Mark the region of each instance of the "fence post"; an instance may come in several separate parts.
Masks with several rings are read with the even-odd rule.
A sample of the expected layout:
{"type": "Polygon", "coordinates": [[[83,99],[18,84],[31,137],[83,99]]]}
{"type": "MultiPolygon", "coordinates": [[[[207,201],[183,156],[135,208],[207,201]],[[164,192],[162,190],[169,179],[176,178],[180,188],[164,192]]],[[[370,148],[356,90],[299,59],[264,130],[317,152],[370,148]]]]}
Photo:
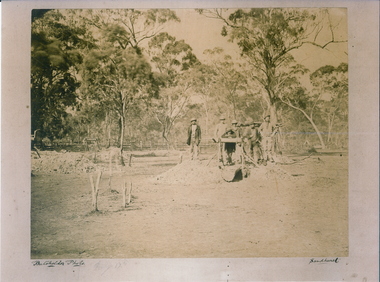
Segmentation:
{"type": "Polygon", "coordinates": [[[127,207],[126,206],[126,181],[124,180],[123,179],[122,186],[123,202],[123,208],[127,207]]]}
{"type": "Polygon", "coordinates": [[[129,162],[129,167],[131,167],[131,164],[133,155],[132,152],[129,156],[129,161],[128,164],[129,162]]]}
{"type": "Polygon", "coordinates": [[[98,195],[99,189],[100,180],[102,175],[102,171],[99,171],[95,185],[94,186],[94,182],[92,174],[89,175],[91,187],[92,189],[92,201],[93,211],[98,211],[97,202],[98,195]]]}
{"type": "Polygon", "coordinates": [[[128,199],[127,204],[129,205],[131,201],[131,197],[132,187],[132,180],[130,183],[128,194],[128,199]]]}
{"type": "Polygon", "coordinates": [[[96,202],[95,190],[93,178],[92,174],[89,174],[89,178],[91,187],[92,197],[92,202],[93,210],[95,211],[97,210],[97,206],[95,210],[96,202]]]}
{"type": "Polygon", "coordinates": [[[123,207],[125,208],[126,206],[130,204],[131,200],[132,184],[132,180],[128,186],[128,181],[126,180],[124,180],[122,185],[123,201],[123,207]],[[128,193],[128,200],[127,197],[127,191],[128,193]]]}

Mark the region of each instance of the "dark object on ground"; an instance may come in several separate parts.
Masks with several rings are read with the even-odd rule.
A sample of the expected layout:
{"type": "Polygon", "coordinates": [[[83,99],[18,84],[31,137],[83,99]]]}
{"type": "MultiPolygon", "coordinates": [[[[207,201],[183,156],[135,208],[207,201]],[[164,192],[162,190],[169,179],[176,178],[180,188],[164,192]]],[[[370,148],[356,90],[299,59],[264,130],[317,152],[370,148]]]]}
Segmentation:
{"type": "Polygon", "coordinates": [[[231,182],[240,175],[240,178],[242,178],[242,175],[241,166],[223,166],[221,170],[221,174],[223,179],[228,182],[231,182]]]}
{"type": "Polygon", "coordinates": [[[317,153],[317,150],[313,147],[309,149],[308,152],[309,153],[317,153]]]}

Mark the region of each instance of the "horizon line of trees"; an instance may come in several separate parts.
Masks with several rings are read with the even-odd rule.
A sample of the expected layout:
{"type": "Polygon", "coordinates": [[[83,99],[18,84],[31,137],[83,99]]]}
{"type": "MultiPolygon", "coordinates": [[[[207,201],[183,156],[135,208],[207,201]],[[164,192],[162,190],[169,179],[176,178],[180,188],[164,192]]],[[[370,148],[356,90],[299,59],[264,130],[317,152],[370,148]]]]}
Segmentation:
{"type": "Polygon", "coordinates": [[[31,107],[32,133],[38,129],[43,137],[51,140],[68,138],[74,141],[82,140],[86,137],[97,137],[110,146],[116,143],[122,151],[125,140],[150,140],[161,138],[171,147],[174,141],[184,140],[190,117],[202,117],[204,136],[212,136],[213,127],[221,114],[244,123],[260,121],[265,114],[271,114],[274,123],[281,122],[288,132],[315,132],[322,147],[333,144],[346,144],[348,127],[348,67],[346,63],[335,66],[326,65],[312,72],[296,62],[292,54],[304,45],[309,44],[326,50],[330,44],[345,44],[345,40],[336,39],[335,27],[328,9],[253,8],[228,11],[220,9],[206,10],[197,10],[200,14],[223,22],[221,34],[237,44],[241,53],[239,61],[219,48],[204,50],[207,59],[203,63],[196,57],[191,46],[183,40],[179,40],[165,31],[165,26],[181,21],[171,9],[157,9],[137,10],[133,9],[69,10],[33,10],[32,18],[31,65],[31,107]],[[317,39],[323,28],[330,30],[331,38],[321,44],[317,39]]]}

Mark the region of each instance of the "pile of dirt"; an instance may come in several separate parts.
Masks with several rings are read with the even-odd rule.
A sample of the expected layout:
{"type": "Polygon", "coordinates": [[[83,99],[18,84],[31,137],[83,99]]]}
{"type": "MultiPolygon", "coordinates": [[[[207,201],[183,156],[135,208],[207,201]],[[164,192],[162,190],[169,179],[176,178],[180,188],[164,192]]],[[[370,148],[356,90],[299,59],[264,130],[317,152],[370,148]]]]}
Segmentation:
{"type": "Polygon", "coordinates": [[[32,163],[31,165],[32,173],[40,172],[45,173],[61,173],[66,174],[84,172],[92,172],[97,169],[97,165],[82,153],[73,153],[49,151],[40,152],[40,158],[33,155],[32,158],[32,163]]]}
{"type": "MultiPolygon", "coordinates": [[[[215,162],[210,163],[206,160],[204,161],[186,161],[157,176],[153,177],[150,181],[156,184],[207,184],[224,182],[222,175],[222,171],[215,162]]],[[[255,179],[270,180],[288,179],[292,178],[292,175],[283,169],[282,169],[280,165],[268,164],[268,166],[259,166],[255,167],[247,165],[246,167],[249,171],[247,178],[255,179]]]]}
{"type": "Polygon", "coordinates": [[[265,176],[268,179],[288,179],[292,177],[290,174],[278,166],[274,166],[266,171],[265,176]]]}
{"type": "Polygon", "coordinates": [[[179,164],[165,172],[151,179],[153,183],[160,184],[194,184],[217,183],[222,181],[220,169],[214,165],[208,165],[209,161],[205,160],[189,161],[185,161],[179,164]]]}

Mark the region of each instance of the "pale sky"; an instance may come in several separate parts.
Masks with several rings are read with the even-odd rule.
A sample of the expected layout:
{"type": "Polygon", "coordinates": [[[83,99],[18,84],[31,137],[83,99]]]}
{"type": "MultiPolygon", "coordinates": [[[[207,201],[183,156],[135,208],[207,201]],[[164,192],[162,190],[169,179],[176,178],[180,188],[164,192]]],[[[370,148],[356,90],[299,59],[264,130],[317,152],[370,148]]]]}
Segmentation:
{"type": "MultiPolygon", "coordinates": [[[[177,9],[176,12],[181,19],[181,23],[171,24],[166,30],[177,38],[177,40],[184,39],[192,48],[197,57],[201,60],[204,58],[203,51],[206,49],[212,49],[215,47],[221,47],[229,54],[238,56],[239,52],[237,44],[228,42],[228,37],[221,37],[221,29],[223,25],[221,21],[214,19],[207,18],[198,14],[194,9],[177,9]]],[[[297,62],[304,65],[312,71],[327,64],[336,66],[343,62],[348,63],[347,48],[347,43],[341,43],[339,44],[330,44],[328,47],[329,50],[324,50],[312,45],[305,45],[292,53],[297,62]]],[[[330,13],[333,24],[337,25],[335,33],[335,40],[345,40],[348,38],[347,27],[347,13],[346,9],[331,9],[330,13]]],[[[330,33],[327,29],[319,35],[321,39],[329,39],[330,33]]]]}

